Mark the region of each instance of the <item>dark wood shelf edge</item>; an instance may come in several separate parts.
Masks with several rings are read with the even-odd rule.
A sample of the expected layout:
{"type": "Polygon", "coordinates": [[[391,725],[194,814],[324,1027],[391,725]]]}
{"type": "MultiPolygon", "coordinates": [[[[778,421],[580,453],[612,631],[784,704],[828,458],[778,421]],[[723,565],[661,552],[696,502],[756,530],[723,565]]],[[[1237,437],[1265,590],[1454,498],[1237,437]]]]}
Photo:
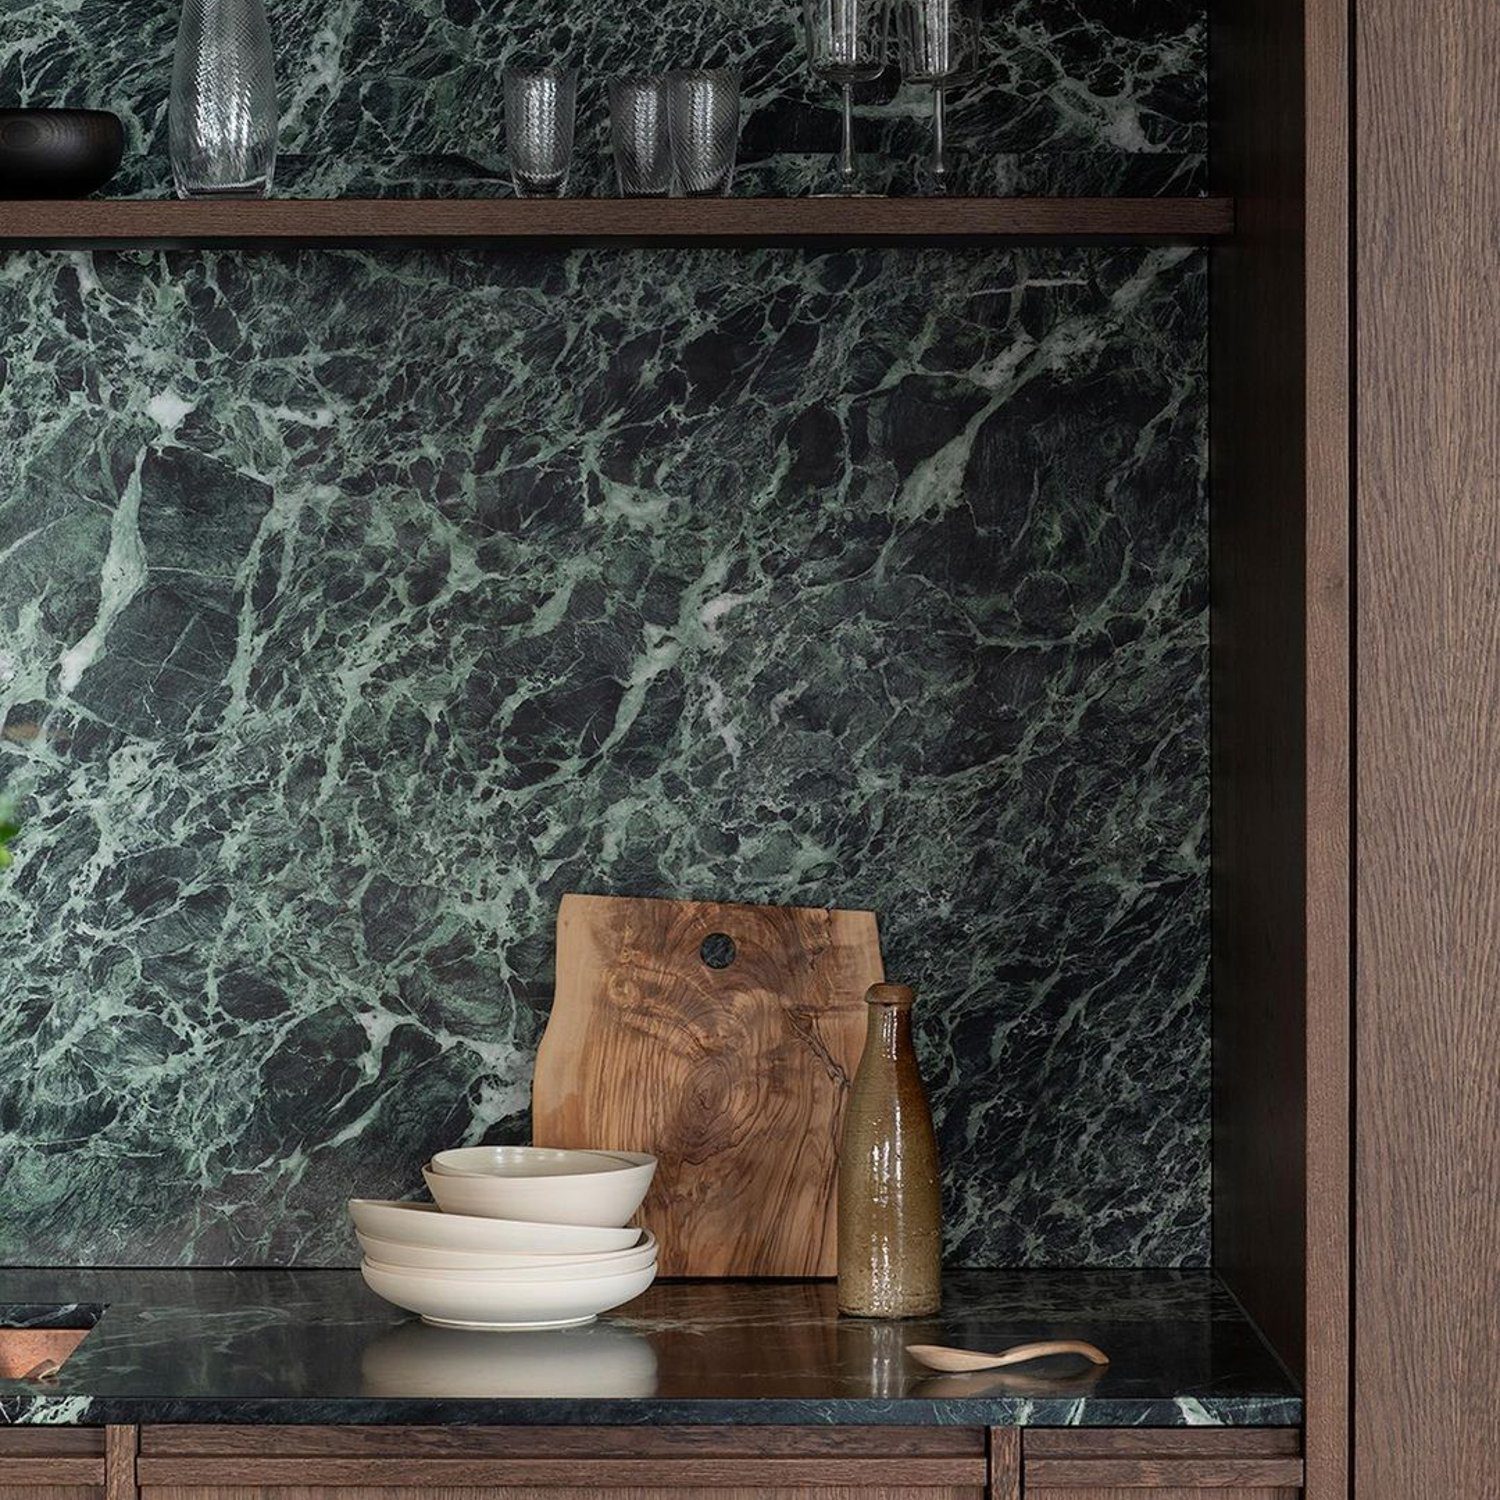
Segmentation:
{"type": "Polygon", "coordinates": [[[1199,242],[1228,236],[1234,230],[1234,203],[1226,197],[1207,198],[759,199],[684,200],[342,199],[213,202],[168,200],[14,200],[0,205],[0,245],[39,248],[107,248],[483,244],[542,247],[565,244],[848,245],[979,243],[998,241],[1123,242],[1199,242]]]}

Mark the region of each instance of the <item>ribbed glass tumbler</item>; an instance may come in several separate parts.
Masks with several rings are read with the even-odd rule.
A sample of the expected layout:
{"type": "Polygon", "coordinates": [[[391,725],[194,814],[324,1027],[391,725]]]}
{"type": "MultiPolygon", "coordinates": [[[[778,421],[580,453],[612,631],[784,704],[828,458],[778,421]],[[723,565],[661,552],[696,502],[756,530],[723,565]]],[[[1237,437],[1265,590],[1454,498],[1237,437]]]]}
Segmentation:
{"type": "Polygon", "coordinates": [[[565,196],[574,147],[578,74],[577,67],[549,66],[536,68],[506,68],[503,73],[506,136],[513,186],[520,197],[560,197],[565,196]]]}
{"type": "Polygon", "coordinates": [[[668,127],[668,88],[665,74],[627,74],[610,80],[608,87],[612,147],[621,197],[658,197],[670,194],[673,170],[668,127]]]}
{"type": "Polygon", "coordinates": [[[735,68],[679,70],[669,75],[669,132],[676,175],[683,192],[689,197],[728,196],[732,185],[740,125],[739,73],[735,68]]]}
{"type": "Polygon", "coordinates": [[[271,37],[262,0],[184,0],[177,38],[169,106],[169,146],[176,192],[182,197],[254,198],[268,194],[274,175],[279,121],[271,37]]]}

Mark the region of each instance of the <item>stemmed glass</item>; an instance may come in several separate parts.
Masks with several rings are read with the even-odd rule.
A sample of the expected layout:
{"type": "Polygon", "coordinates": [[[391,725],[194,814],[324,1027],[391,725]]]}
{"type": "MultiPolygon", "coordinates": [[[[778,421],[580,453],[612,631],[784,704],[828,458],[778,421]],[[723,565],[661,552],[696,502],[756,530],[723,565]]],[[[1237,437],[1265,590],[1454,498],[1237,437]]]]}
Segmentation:
{"type": "Polygon", "coordinates": [[[842,145],[840,157],[841,194],[856,193],[853,141],[853,84],[876,79],[886,67],[889,36],[890,0],[804,0],[804,21],[812,71],[823,81],[840,86],[842,93],[842,145]]]}
{"type": "Polygon", "coordinates": [[[946,134],[946,89],[971,75],[978,63],[980,27],[978,0],[897,0],[898,45],[903,76],[909,82],[930,85],[934,92],[933,121],[933,148],[930,160],[931,191],[940,194],[947,190],[946,134]]]}

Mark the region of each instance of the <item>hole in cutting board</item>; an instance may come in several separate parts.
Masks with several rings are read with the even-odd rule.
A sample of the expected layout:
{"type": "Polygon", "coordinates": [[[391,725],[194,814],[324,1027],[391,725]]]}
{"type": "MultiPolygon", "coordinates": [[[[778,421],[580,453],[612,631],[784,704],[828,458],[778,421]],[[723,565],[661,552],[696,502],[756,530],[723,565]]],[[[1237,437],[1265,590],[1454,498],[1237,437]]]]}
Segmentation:
{"type": "Polygon", "coordinates": [[[720,970],[728,968],[734,961],[737,955],[737,950],[733,939],[725,933],[719,932],[708,935],[700,946],[699,955],[703,963],[711,969],[720,970]]]}

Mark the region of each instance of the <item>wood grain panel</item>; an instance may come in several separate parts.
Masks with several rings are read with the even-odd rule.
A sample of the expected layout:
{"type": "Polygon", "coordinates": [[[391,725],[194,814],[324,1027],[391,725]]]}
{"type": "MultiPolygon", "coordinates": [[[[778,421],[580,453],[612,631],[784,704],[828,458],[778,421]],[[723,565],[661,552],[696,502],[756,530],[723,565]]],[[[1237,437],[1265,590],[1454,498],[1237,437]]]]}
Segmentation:
{"type": "Polygon", "coordinates": [[[1224,198],[746,199],[711,200],[294,200],[200,202],[107,200],[10,202],[0,225],[0,241],[45,246],[120,244],[364,244],[386,242],[554,243],[853,244],[976,242],[1011,239],[1120,240],[1210,239],[1233,228],[1235,206],[1224,198]]]}
{"type": "Polygon", "coordinates": [[[0,1500],[106,1500],[102,1487],[42,1484],[32,1483],[16,1487],[6,1483],[4,1471],[0,1469],[0,1500]]]}
{"type": "Polygon", "coordinates": [[[103,1458],[73,1457],[6,1457],[0,1460],[0,1484],[14,1488],[60,1486],[104,1486],[105,1468],[103,1458]]]}
{"type": "Polygon", "coordinates": [[[1302,1452],[1301,1432],[1294,1428],[1095,1429],[1083,1428],[1028,1428],[1024,1430],[1025,1459],[1102,1457],[1194,1459],[1208,1457],[1295,1457],[1302,1452]]]}
{"type": "Polygon", "coordinates": [[[1350,917],[1349,185],[1348,0],[1223,0],[1210,8],[1215,184],[1240,195],[1236,236],[1214,254],[1211,369],[1213,753],[1214,1254],[1217,1268],[1306,1388],[1308,1491],[1317,1500],[1343,1500],[1347,1469],[1350,917]]]}
{"type": "Polygon", "coordinates": [[[1020,1428],[991,1428],[988,1435],[989,1449],[989,1477],[987,1500],[1021,1500],[1022,1488],[1022,1453],[1020,1428]]]}
{"type": "Polygon", "coordinates": [[[1500,300],[1500,8],[1493,0],[1360,0],[1358,33],[1358,465],[1359,475],[1358,996],[1355,1490],[1360,1500],[1467,1500],[1500,1492],[1500,1195],[1496,1168],[1500,1121],[1500,363],[1495,314],[1500,300]]]}
{"type": "Polygon", "coordinates": [[[1038,1489],[1027,1488],[1026,1500],[1306,1500],[1301,1488],[1243,1488],[1210,1490],[1180,1487],[1151,1488],[1148,1492],[1137,1488],[1094,1488],[1038,1489]]]}
{"type": "MultiPolygon", "coordinates": [[[[557,1491],[431,1483],[417,1476],[402,1483],[392,1483],[389,1467],[384,1484],[331,1486],[316,1484],[263,1486],[238,1484],[150,1486],[141,1491],[141,1500],[411,1500],[418,1491],[423,1500],[556,1500],[557,1491]]],[[[913,1490],[892,1486],[853,1489],[836,1487],[784,1489],[744,1485],[698,1490],[644,1488],[614,1489],[577,1488],[568,1492],[577,1500],[694,1500],[984,1500],[983,1489],[962,1488],[913,1490]]]]}
{"type": "MultiPolygon", "coordinates": [[[[424,1457],[403,1461],[408,1476],[426,1486],[475,1486],[533,1490],[650,1488],[670,1491],[733,1487],[752,1470],[759,1485],[768,1489],[893,1487],[935,1489],[971,1487],[982,1490],[988,1477],[985,1459],[934,1458],[822,1459],[788,1458],[685,1458],[668,1463],[653,1459],[552,1460],[469,1457],[424,1457]]],[[[393,1461],[390,1457],[276,1456],[149,1457],[143,1454],[136,1465],[140,1486],[196,1486],[217,1484],[368,1486],[390,1481],[393,1461]]]]}
{"type": "Polygon", "coordinates": [[[865,991],[883,978],[876,918],[871,912],[564,895],[557,920],[556,991],[535,1066],[532,1101],[533,1139],[541,1146],[651,1151],[660,1163],[638,1220],[660,1240],[660,1273],[665,1276],[827,1277],[837,1273],[835,1183],[843,1112],[867,1032],[865,991]],[[720,966],[701,956],[714,940],[729,940],[720,966]]]}
{"type": "Polygon", "coordinates": [[[1064,1458],[1029,1460],[1025,1467],[1025,1482],[1028,1493],[1035,1489],[1156,1489],[1169,1486],[1197,1490],[1302,1488],[1303,1462],[1294,1458],[1254,1458],[1204,1457],[1191,1459],[1135,1458],[1064,1458]]]}
{"type": "Polygon", "coordinates": [[[591,1459],[650,1457],[672,1460],[685,1456],[724,1457],[965,1457],[983,1462],[987,1439],[983,1428],[676,1426],[642,1428],[480,1427],[413,1427],[160,1425],[141,1429],[141,1453],[150,1456],[181,1455],[329,1455],[350,1457],[392,1455],[414,1458],[449,1456],[558,1459],[568,1457],[591,1459]]]}
{"type": "Polygon", "coordinates": [[[135,1500],[137,1493],[136,1464],[139,1442],[139,1428],[115,1425],[105,1429],[105,1479],[107,1500],[135,1500]]]}
{"type": "Polygon", "coordinates": [[[105,1450],[105,1432],[103,1428],[13,1427],[0,1426],[0,1459],[15,1456],[62,1456],[103,1455],[105,1450]]]}

